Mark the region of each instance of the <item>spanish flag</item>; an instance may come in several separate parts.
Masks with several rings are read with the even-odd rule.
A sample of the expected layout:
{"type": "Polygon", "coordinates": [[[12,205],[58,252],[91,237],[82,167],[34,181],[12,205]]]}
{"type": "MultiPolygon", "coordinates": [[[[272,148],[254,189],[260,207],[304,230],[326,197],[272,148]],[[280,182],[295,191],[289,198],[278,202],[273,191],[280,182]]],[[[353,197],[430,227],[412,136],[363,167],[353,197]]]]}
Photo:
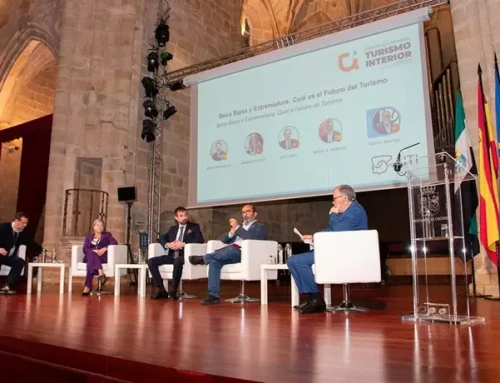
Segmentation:
{"type": "Polygon", "coordinates": [[[479,139],[479,179],[480,199],[479,206],[480,220],[479,224],[480,240],[493,263],[497,264],[496,251],[496,244],[499,239],[499,218],[498,195],[497,173],[498,163],[498,155],[496,141],[493,132],[489,107],[485,97],[482,82],[482,71],[479,65],[478,72],[479,77],[478,86],[478,117],[479,139]]]}

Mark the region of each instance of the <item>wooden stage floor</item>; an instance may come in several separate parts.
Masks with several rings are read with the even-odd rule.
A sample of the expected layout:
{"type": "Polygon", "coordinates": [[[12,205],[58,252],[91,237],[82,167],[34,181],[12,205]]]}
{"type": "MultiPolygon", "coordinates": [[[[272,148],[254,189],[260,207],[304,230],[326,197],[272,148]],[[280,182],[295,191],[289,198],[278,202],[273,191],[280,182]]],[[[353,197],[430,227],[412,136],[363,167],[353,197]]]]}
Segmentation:
{"type": "MultiPolygon", "coordinates": [[[[486,317],[486,325],[457,327],[440,324],[413,324],[401,321],[401,315],[411,310],[411,286],[387,286],[370,290],[352,290],[353,302],[374,304],[375,309],[365,314],[325,314],[301,315],[290,308],[288,287],[270,288],[270,305],[226,303],[214,306],[200,306],[200,299],[181,301],[155,301],[137,298],[132,291],[120,297],[82,297],[78,294],[58,296],[55,288],[46,290],[40,295],[0,296],[0,382],[234,382],[239,381],[288,382],[500,382],[500,303],[481,299],[472,300],[473,314],[486,317]]],[[[186,288],[203,298],[206,284],[186,284],[186,288]]],[[[237,287],[234,282],[231,286],[223,285],[224,298],[236,295],[237,287]]],[[[254,296],[259,294],[259,285],[252,283],[247,290],[254,296]]],[[[333,303],[341,298],[340,288],[333,291],[333,303]]],[[[446,286],[437,286],[437,290],[447,293],[446,286]]]]}

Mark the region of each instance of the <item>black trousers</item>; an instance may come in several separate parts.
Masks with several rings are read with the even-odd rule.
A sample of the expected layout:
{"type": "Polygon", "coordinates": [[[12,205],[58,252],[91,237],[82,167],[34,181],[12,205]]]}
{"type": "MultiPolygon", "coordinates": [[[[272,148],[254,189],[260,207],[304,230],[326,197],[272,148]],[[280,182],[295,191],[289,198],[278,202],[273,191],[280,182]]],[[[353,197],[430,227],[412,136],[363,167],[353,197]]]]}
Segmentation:
{"type": "Polygon", "coordinates": [[[7,278],[7,283],[9,287],[14,288],[17,284],[21,275],[23,269],[25,265],[25,261],[21,258],[17,256],[4,256],[0,255],[0,266],[5,265],[11,267],[11,269],[7,278]]]}
{"type": "Polygon", "coordinates": [[[164,289],[163,281],[160,273],[159,269],[160,265],[173,264],[173,272],[172,291],[177,291],[180,283],[183,269],[184,261],[184,256],[180,256],[174,260],[174,255],[165,255],[163,256],[155,257],[148,259],[148,266],[155,284],[159,289],[164,289]]]}

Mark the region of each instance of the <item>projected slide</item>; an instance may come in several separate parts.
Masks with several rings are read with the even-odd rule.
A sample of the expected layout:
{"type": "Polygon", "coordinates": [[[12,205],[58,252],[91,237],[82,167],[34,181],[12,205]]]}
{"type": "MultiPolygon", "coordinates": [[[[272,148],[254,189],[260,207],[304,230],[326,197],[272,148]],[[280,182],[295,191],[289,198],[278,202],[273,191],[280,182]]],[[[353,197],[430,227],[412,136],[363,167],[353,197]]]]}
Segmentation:
{"type": "Polygon", "coordinates": [[[428,114],[426,97],[425,58],[421,54],[421,35],[419,25],[415,24],[254,67],[197,84],[197,106],[196,147],[197,163],[195,204],[205,204],[283,198],[294,196],[326,194],[337,184],[347,183],[360,190],[378,189],[403,183],[407,180],[397,175],[391,167],[399,150],[406,146],[421,142],[402,156],[407,162],[432,153],[432,145],[428,143],[432,134],[426,118],[428,114]]]}

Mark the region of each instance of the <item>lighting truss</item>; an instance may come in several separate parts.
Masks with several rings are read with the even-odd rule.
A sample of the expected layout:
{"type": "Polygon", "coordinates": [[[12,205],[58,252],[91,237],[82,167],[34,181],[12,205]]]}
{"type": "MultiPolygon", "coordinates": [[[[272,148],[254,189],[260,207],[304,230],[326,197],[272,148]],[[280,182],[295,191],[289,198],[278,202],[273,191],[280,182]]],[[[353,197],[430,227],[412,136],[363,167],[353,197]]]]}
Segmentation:
{"type": "MultiPolygon", "coordinates": [[[[149,243],[157,242],[160,232],[161,200],[162,169],[163,161],[162,155],[163,151],[163,134],[164,123],[163,114],[168,97],[169,89],[165,87],[160,86],[158,95],[155,98],[155,104],[158,111],[158,115],[155,119],[156,124],[155,135],[156,139],[150,142],[148,148],[148,207],[147,230],[149,243]]],[[[161,19],[165,20],[168,24],[171,8],[168,0],[160,0],[158,8],[156,28],[159,24],[161,19]]],[[[160,65],[154,77],[157,81],[161,85],[159,80],[165,76],[167,72],[165,65],[160,65]]],[[[165,47],[159,49],[159,60],[161,53],[165,47]]]]}
{"type": "Polygon", "coordinates": [[[283,48],[292,45],[330,34],[407,12],[426,7],[434,8],[443,5],[448,4],[450,0],[398,0],[390,4],[359,13],[348,16],[342,19],[307,30],[297,32],[262,43],[258,45],[243,49],[227,55],[211,60],[206,61],[165,74],[161,79],[161,84],[167,86],[176,83],[182,82],[185,77],[265,53],[283,48]]]}

